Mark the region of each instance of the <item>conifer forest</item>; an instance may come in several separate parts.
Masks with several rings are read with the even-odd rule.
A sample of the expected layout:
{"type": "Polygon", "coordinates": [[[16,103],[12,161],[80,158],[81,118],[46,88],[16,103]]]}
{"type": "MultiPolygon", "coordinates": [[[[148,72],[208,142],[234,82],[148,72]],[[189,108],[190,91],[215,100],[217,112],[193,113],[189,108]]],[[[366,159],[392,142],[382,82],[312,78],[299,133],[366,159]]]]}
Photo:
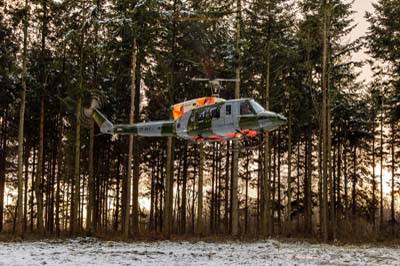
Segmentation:
{"type": "Polygon", "coordinates": [[[356,28],[354,1],[346,0],[0,0],[0,239],[98,237],[129,240],[202,239],[307,239],[327,243],[338,241],[393,241],[400,236],[400,0],[374,0],[372,11],[361,14],[369,25],[361,38],[351,38],[351,32],[356,28]],[[102,134],[93,119],[82,119],[81,115],[95,93],[101,94],[103,99],[101,110],[115,125],[172,119],[171,105],[211,95],[211,84],[200,79],[233,79],[222,83],[221,99],[252,98],[265,108],[287,118],[287,122],[275,130],[236,140],[203,142],[189,141],[173,137],[147,137],[102,134]],[[371,77],[365,80],[362,71],[366,65],[372,69],[371,77]],[[353,55],[362,52],[368,55],[368,60],[355,60],[353,55]]]}

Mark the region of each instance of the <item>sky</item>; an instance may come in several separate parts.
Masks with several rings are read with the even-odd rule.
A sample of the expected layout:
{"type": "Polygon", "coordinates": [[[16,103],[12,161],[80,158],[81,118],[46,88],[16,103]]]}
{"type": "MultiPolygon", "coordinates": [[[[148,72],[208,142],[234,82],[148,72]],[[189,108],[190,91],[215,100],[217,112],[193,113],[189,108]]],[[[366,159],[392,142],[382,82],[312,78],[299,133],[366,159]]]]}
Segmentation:
{"type": "MultiPolygon", "coordinates": [[[[356,13],[354,15],[354,19],[357,26],[353,31],[350,36],[351,40],[355,40],[356,38],[361,37],[365,35],[368,29],[368,23],[364,17],[366,11],[373,12],[372,2],[373,4],[378,0],[355,0],[353,7],[353,9],[356,13]]],[[[369,66],[365,65],[361,70],[360,81],[364,80],[369,81],[372,77],[372,72],[369,66]]],[[[353,59],[358,61],[367,59],[369,58],[366,53],[365,48],[358,53],[353,55],[353,59]]]]}

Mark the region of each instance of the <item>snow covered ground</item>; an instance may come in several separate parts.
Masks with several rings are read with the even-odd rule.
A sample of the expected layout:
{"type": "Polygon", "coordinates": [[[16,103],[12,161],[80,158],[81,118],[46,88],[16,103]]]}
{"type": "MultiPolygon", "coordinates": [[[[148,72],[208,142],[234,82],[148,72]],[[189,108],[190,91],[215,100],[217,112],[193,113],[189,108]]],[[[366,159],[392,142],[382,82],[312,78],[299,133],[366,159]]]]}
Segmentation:
{"type": "Polygon", "coordinates": [[[289,244],[271,240],[262,242],[248,243],[230,242],[232,243],[179,242],[131,243],[101,241],[90,238],[62,241],[46,241],[14,243],[0,243],[0,266],[23,265],[147,265],[159,265],[163,266],[176,265],[250,265],[254,266],[263,265],[360,265],[400,265],[400,248],[382,248],[362,246],[335,246],[303,243],[303,242],[289,244]]]}

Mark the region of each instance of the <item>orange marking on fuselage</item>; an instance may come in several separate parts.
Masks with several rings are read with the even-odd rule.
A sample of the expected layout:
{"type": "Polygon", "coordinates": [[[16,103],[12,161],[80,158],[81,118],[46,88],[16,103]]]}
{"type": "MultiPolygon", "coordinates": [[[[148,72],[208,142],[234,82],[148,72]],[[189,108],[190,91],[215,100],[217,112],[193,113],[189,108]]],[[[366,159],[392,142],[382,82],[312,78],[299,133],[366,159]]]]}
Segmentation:
{"type": "Polygon", "coordinates": [[[226,133],[225,136],[229,138],[234,138],[235,137],[235,133],[226,133]]]}
{"type": "Polygon", "coordinates": [[[195,136],[191,136],[191,140],[192,139],[196,141],[204,141],[204,138],[199,137],[195,136]]]}
{"type": "Polygon", "coordinates": [[[239,131],[244,134],[248,137],[253,137],[257,135],[257,132],[253,130],[246,129],[239,131]]]}

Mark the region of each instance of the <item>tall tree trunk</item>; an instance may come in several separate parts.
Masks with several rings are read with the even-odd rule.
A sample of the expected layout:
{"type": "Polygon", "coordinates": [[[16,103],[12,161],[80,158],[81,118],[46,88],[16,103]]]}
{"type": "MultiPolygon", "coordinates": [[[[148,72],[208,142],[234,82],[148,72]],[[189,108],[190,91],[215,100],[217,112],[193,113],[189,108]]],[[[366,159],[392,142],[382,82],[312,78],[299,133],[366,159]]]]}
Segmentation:
{"type": "Polygon", "coordinates": [[[28,0],[25,0],[25,12],[24,21],[23,36],[24,34],[23,43],[23,54],[22,77],[22,87],[19,119],[18,136],[18,186],[17,193],[18,191],[17,206],[16,210],[17,212],[17,231],[18,235],[23,236],[23,210],[22,206],[23,190],[23,157],[24,127],[25,107],[26,103],[27,77],[27,49],[28,27],[29,9],[28,0]]]}
{"type": "Polygon", "coordinates": [[[180,158],[178,161],[177,171],[177,175],[176,179],[177,181],[175,193],[176,197],[175,198],[174,208],[174,212],[173,216],[176,221],[178,225],[177,231],[178,233],[180,232],[181,224],[180,225],[181,219],[181,210],[177,210],[180,208],[181,204],[180,192],[181,174],[181,168],[182,160],[183,156],[180,156],[180,158]]]}
{"type": "MultiPolygon", "coordinates": [[[[232,236],[237,236],[239,232],[238,231],[239,222],[238,211],[238,191],[239,159],[239,150],[238,141],[234,139],[233,144],[233,155],[232,159],[233,163],[232,175],[231,196],[231,232],[232,236]]],[[[235,95],[235,99],[240,99],[240,88],[241,66],[240,59],[241,61],[240,45],[241,35],[242,5],[241,0],[237,0],[237,5],[236,38],[236,49],[235,53],[237,62],[236,63],[236,72],[235,95]]]]}
{"type": "Polygon", "coordinates": [[[306,181],[306,186],[305,190],[306,195],[305,210],[305,221],[306,225],[305,226],[307,235],[311,235],[312,233],[312,207],[313,209],[312,200],[312,147],[312,130],[308,128],[307,139],[307,152],[306,150],[307,155],[306,157],[307,159],[306,166],[308,170],[307,172],[306,181]]]}
{"type": "Polygon", "coordinates": [[[133,149],[133,164],[134,162],[133,168],[132,189],[132,233],[137,236],[140,232],[140,228],[139,219],[140,215],[139,202],[139,182],[140,174],[139,170],[140,162],[139,148],[138,141],[137,142],[138,137],[133,137],[134,146],[133,149]]]}
{"type": "Polygon", "coordinates": [[[118,232],[119,228],[119,223],[120,205],[120,189],[121,173],[120,169],[121,165],[121,160],[119,155],[117,155],[116,174],[116,197],[115,212],[114,231],[117,232],[118,232]]]}
{"type": "Polygon", "coordinates": [[[323,235],[323,208],[324,208],[323,203],[323,193],[322,189],[323,185],[322,174],[322,150],[323,146],[322,141],[323,143],[322,136],[322,125],[320,122],[320,125],[318,137],[318,177],[319,175],[318,184],[318,192],[319,212],[319,221],[320,225],[319,228],[319,234],[321,239],[323,235]]]}
{"type": "Polygon", "coordinates": [[[328,151],[329,153],[328,142],[328,123],[327,119],[329,110],[328,109],[328,93],[329,95],[328,86],[328,5],[327,0],[323,0],[323,47],[322,70],[322,90],[323,94],[322,105],[322,139],[323,137],[322,146],[322,153],[323,157],[322,170],[322,183],[323,205],[322,226],[323,240],[327,243],[329,235],[328,220],[328,162],[329,158],[328,151]]]}
{"type": "Polygon", "coordinates": [[[27,231],[27,227],[28,207],[28,189],[29,169],[29,164],[30,152],[30,148],[27,144],[25,148],[26,149],[25,160],[25,169],[24,188],[24,202],[23,206],[24,212],[23,210],[24,215],[23,222],[23,231],[25,235],[27,231]]]}
{"type": "Polygon", "coordinates": [[[331,238],[334,239],[336,238],[335,209],[335,201],[334,180],[334,176],[333,172],[334,166],[332,166],[332,138],[331,115],[331,104],[332,100],[331,85],[332,81],[331,80],[332,66],[330,53],[331,49],[329,41],[330,39],[329,33],[330,13],[330,5],[327,16],[327,37],[327,59],[326,88],[327,95],[326,112],[327,141],[327,145],[326,152],[327,150],[328,170],[329,196],[330,201],[329,208],[330,206],[329,221],[328,225],[329,227],[328,231],[331,238]]]}
{"type": "Polygon", "coordinates": [[[42,0],[43,16],[42,26],[41,45],[41,50],[42,64],[41,75],[42,87],[40,103],[40,117],[39,140],[38,165],[37,166],[37,176],[34,185],[36,199],[37,205],[37,228],[39,233],[44,233],[43,210],[43,194],[41,190],[42,184],[43,169],[43,165],[44,157],[43,159],[44,141],[45,105],[45,100],[44,95],[46,84],[46,62],[44,57],[45,55],[46,44],[47,24],[47,0],[42,0]]]}
{"type": "Polygon", "coordinates": [[[195,235],[195,196],[196,184],[195,179],[197,175],[196,171],[196,167],[194,165],[193,174],[192,191],[192,197],[191,202],[192,200],[191,211],[191,231],[192,235],[195,235]]]}
{"type": "MultiPolygon", "coordinates": [[[[263,152],[264,148],[262,144],[259,146],[258,153],[258,167],[257,171],[258,175],[257,186],[257,234],[263,233],[262,232],[261,228],[262,224],[262,217],[263,203],[262,199],[263,191],[263,152]]],[[[263,136],[262,135],[260,139],[261,144],[263,140],[263,136]]]]}
{"type": "Polygon", "coordinates": [[[6,167],[7,145],[8,132],[7,131],[7,125],[8,121],[7,116],[7,112],[5,109],[4,114],[2,118],[2,132],[0,146],[0,234],[3,230],[4,210],[4,197],[5,185],[6,171],[5,167],[6,167]]]}
{"type": "Polygon", "coordinates": [[[391,143],[391,170],[392,174],[391,183],[391,220],[392,230],[394,230],[394,226],[396,221],[395,216],[395,189],[396,191],[395,184],[395,178],[396,174],[395,169],[396,171],[395,164],[396,157],[395,152],[395,142],[396,134],[395,123],[393,120],[391,123],[391,132],[392,136],[391,143]]]}
{"type": "Polygon", "coordinates": [[[39,147],[37,165],[37,174],[35,179],[34,186],[35,193],[37,205],[37,229],[40,234],[44,233],[43,210],[43,194],[41,189],[42,185],[43,168],[44,162],[43,164],[44,157],[43,159],[44,147],[44,116],[45,110],[44,112],[45,105],[44,98],[42,95],[40,102],[40,117],[39,140],[39,147]]]}
{"type": "Polygon", "coordinates": [[[211,188],[210,207],[210,221],[209,219],[210,225],[210,230],[211,234],[214,234],[215,233],[214,228],[215,230],[214,226],[215,212],[214,213],[215,207],[215,180],[216,168],[215,166],[216,162],[216,158],[215,156],[216,152],[215,147],[215,143],[213,143],[212,146],[212,156],[211,160],[212,162],[211,169],[212,167],[211,174],[211,188]]]}
{"type": "MultiPolygon", "coordinates": [[[[149,226],[150,232],[154,232],[153,231],[155,227],[155,200],[156,186],[155,177],[157,174],[158,168],[158,160],[154,160],[156,161],[151,161],[153,162],[151,168],[151,176],[150,195],[150,209],[149,226]]],[[[155,154],[151,155],[154,156],[154,155],[155,154]]]]}
{"type": "MultiPolygon", "coordinates": [[[[125,199],[124,201],[126,205],[122,207],[125,209],[124,216],[122,221],[123,235],[126,240],[129,236],[129,227],[130,207],[131,195],[132,173],[132,168],[133,146],[133,135],[129,135],[129,140],[127,172],[126,187],[125,199]]],[[[135,97],[136,73],[137,51],[136,38],[133,38],[132,47],[131,75],[130,98],[130,105],[129,122],[131,126],[134,121],[135,97]]],[[[138,210],[136,208],[136,216],[138,210]]]]}
{"type": "Polygon", "coordinates": [[[74,149],[75,147],[74,164],[74,169],[72,186],[71,190],[72,194],[71,201],[71,209],[70,228],[70,232],[72,236],[76,236],[79,230],[78,225],[79,227],[78,213],[80,198],[80,177],[79,179],[80,171],[80,120],[79,115],[80,117],[81,101],[80,95],[77,102],[76,111],[76,121],[75,138],[75,142],[74,149]]]}
{"type": "Polygon", "coordinates": [[[35,144],[33,144],[33,159],[32,163],[33,167],[31,174],[31,178],[32,182],[31,184],[30,203],[30,232],[33,232],[34,230],[34,188],[33,190],[35,175],[36,177],[36,162],[37,154],[35,144]]]}
{"type": "Polygon", "coordinates": [[[345,217],[347,220],[348,216],[348,211],[349,207],[348,198],[348,171],[347,152],[347,148],[345,145],[343,148],[343,152],[344,172],[344,211],[345,217]]]}
{"type": "MultiPolygon", "coordinates": [[[[308,126],[307,132],[306,149],[307,147],[306,154],[306,174],[304,184],[305,182],[305,207],[305,234],[309,236],[312,234],[312,207],[313,209],[312,202],[312,174],[313,170],[312,159],[312,151],[313,147],[312,136],[312,129],[308,126]]],[[[311,60],[311,52],[312,48],[311,37],[311,31],[307,31],[306,54],[306,63],[307,77],[308,93],[312,98],[313,76],[313,66],[311,60]]],[[[320,159],[318,163],[318,169],[319,167],[320,161],[320,159]]]]}
{"type": "MultiPolygon", "coordinates": [[[[165,186],[164,201],[163,220],[162,227],[163,235],[168,238],[170,237],[173,217],[173,185],[174,181],[173,172],[173,165],[174,161],[173,150],[173,141],[172,137],[168,137],[167,144],[166,171],[165,186]]],[[[177,26],[177,22],[174,20],[172,27],[172,36],[170,45],[171,51],[172,60],[171,65],[171,70],[169,74],[169,86],[168,95],[170,105],[172,105],[174,101],[175,83],[175,77],[176,59],[177,53],[176,40],[178,32],[177,26]]],[[[178,11],[178,1],[174,0],[173,5],[173,11],[174,17],[177,17],[178,11]]]]}
{"type": "MultiPolygon", "coordinates": [[[[337,212],[343,208],[342,204],[341,193],[341,183],[342,159],[342,147],[341,138],[339,137],[337,144],[337,170],[336,189],[337,206],[338,206],[337,212]]],[[[339,224],[341,216],[340,213],[337,213],[336,216],[336,223],[339,228],[339,224]]]]}
{"type": "Polygon", "coordinates": [[[249,151],[247,151],[246,154],[246,168],[245,187],[245,234],[248,234],[248,230],[249,222],[248,218],[249,214],[248,206],[249,207],[248,201],[249,195],[249,181],[250,177],[249,166],[250,162],[249,155],[249,151]]]}
{"type": "MultiPolygon", "coordinates": [[[[90,123],[89,138],[89,160],[88,164],[89,164],[88,168],[89,173],[88,178],[87,191],[88,195],[87,196],[86,219],[86,230],[88,235],[91,235],[94,231],[93,221],[94,201],[95,201],[94,172],[94,122],[92,118],[90,123]]],[[[95,52],[94,65],[94,75],[93,79],[96,87],[98,86],[97,83],[98,58],[98,53],[96,48],[95,52]]],[[[95,45],[97,46],[99,43],[98,38],[99,40],[99,23],[95,23],[95,45]]],[[[95,19],[98,21],[100,12],[100,0],[95,0],[97,10],[95,19]]]]}
{"type": "MultiPolygon", "coordinates": [[[[54,126],[52,134],[53,135],[52,140],[52,148],[51,169],[49,181],[49,202],[48,223],[49,232],[52,236],[54,232],[54,209],[55,205],[54,203],[55,197],[55,193],[54,189],[56,181],[57,161],[59,151],[58,148],[59,147],[58,142],[58,121],[54,121],[54,126]]],[[[58,118],[56,115],[55,119],[57,120],[58,118]]]]}
{"type": "MultiPolygon", "coordinates": [[[[326,123],[327,131],[327,148],[328,172],[329,194],[329,203],[330,201],[329,208],[330,206],[329,221],[328,225],[329,227],[328,231],[332,239],[336,239],[335,210],[334,183],[334,179],[332,161],[332,139],[331,116],[331,96],[332,98],[331,91],[331,64],[329,55],[327,61],[328,66],[327,77],[327,94],[326,115],[327,119],[326,123]]],[[[328,54],[330,50],[328,46],[328,54]]],[[[329,36],[327,38],[329,41],[329,36]]],[[[329,32],[327,34],[329,35],[329,32]]]]}
{"type": "Polygon", "coordinates": [[[278,181],[277,185],[278,193],[277,197],[278,203],[277,201],[278,211],[278,233],[280,234],[282,233],[281,222],[281,205],[282,207],[281,201],[282,199],[281,194],[281,149],[280,145],[281,141],[281,131],[279,128],[278,133],[278,139],[277,146],[278,144],[277,159],[277,183],[278,181]]]}
{"type": "Polygon", "coordinates": [[[300,149],[301,145],[301,141],[300,140],[297,144],[297,174],[297,194],[296,198],[297,210],[296,229],[296,231],[300,231],[300,214],[301,212],[300,207],[299,203],[300,205],[300,172],[301,166],[300,168],[301,162],[301,154],[300,149]]]}
{"type": "Polygon", "coordinates": [[[61,180],[62,176],[63,158],[62,146],[63,130],[64,129],[63,122],[63,117],[60,113],[59,118],[59,123],[58,121],[59,127],[58,147],[57,166],[56,188],[55,197],[55,207],[56,209],[55,218],[56,236],[59,237],[61,232],[60,227],[60,198],[61,180]]]}
{"type": "Polygon", "coordinates": [[[375,157],[375,112],[375,105],[373,105],[374,110],[373,108],[372,127],[372,175],[372,218],[373,230],[375,233],[376,227],[376,176],[375,171],[376,173],[375,166],[376,168],[375,157]]]}
{"type": "Polygon", "coordinates": [[[203,180],[204,160],[204,154],[203,143],[199,144],[199,170],[198,191],[198,199],[197,204],[198,202],[197,213],[196,235],[201,235],[203,231],[203,180]]]}
{"type": "Polygon", "coordinates": [[[218,188],[218,192],[217,197],[218,197],[217,204],[217,211],[216,215],[217,219],[217,225],[216,223],[217,229],[217,233],[220,233],[221,225],[221,221],[222,221],[221,217],[222,197],[222,156],[221,143],[218,143],[218,159],[217,163],[218,169],[217,174],[218,180],[217,178],[218,183],[217,188],[218,188]]]}
{"type": "MultiPolygon", "coordinates": [[[[264,138],[265,142],[264,151],[264,167],[263,180],[264,178],[263,184],[264,188],[263,189],[263,213],[262,217],[263,223],[262,230],[264,237],[269,237],[272,233],[271,210],[271,199],[270,176],[270,146],[269,133],[265,132],[264,138]]],[[[265,109],[268,110],[270,109],[270,43],[269,40],[267,44],[266,55],[266,70],[265,101],[266,99],[265,105],[265,109]]]]}
{"type": "MultiPolygon", "coordinates": [[[[140,218],[139,199],[139,189],[140,167],[140,154],[138,138],[136,135],[133,139],[135,145],[133,147],[133,159],[134,163],[133,167],[132,190],[132,226],[133,234],[137,235],[140,231],[139,216],[140,218]]],[[[134,121],[138,121],[140,113],[140,101],[141,79],[141,66],[144,55],[143,54],[143,49],[138,49],[138,45],[135,38],[134,47],[136,56],[136,60],[135,69],[131,69],[136,72],[135,81],[135,88],[134,111],[134,121]]]]}
{"type": "Polygon", "coordinates": [[[383,107],[383,98],[381,95],[380,109],[381,113],[380,130],[380,216],[379,221],[381,230],[382,229],[384,220],[384,216],[383,211],[384,211],[383,202],[383,144],[384,146],[383,131],[384,118],[383,107]]]}
{"type": "Polygon", "coordinates": [[[173,198],[173,182],[174,184],[173,175],[173,168],[172,141],[173,143],[172,137],[168,137],[167,144],[167,157],[166,168],[165,191],[164,199],[163,224],[163,235],[168,238],[169,238],[171,234],[172,224],[172,214],[173,210],[172,206],[173,198]]]}
{"type": "Polygon", "coordinates": [[[276,164],[277,148],[277,135],[274,131],[271,135],[272,140],[271,147],[272,145],[271,152],[272,162],[270,163],[271,167],[271,172],[270,172],[272,184],[272,198],[271,205],[272,219],[271,228],[272,236],[275,232],[275,215],[277,207],[276,192],[276,183],[277,185],[276,179],[277,175],[276,174],[276,170],[277,162],[276,164]],[[273,147],[273,152],[272,150],[273,147]]]}
{"type": "Polygon", "coordinates": [[[292,202],[292,182],[291,178],[292,166],[292,120],[291,99],[291,96],[289,91],[289,104],[288,125],[288,137],[287,141],[288,149],[288,164],[287,191],[287,232],[290,236],[292,232],[292,226],[291,224],[292,220],[291,218],[292,210],[291,206],[292,202]]]}
{"type": "Polygon", "coordinates": [[[89,163],[88,161],[89,167],[88,184],[87,193],[88,191],[86,214],[86,230],[88,235],[92,234],[94,230],[93,223],[93,217],[92,219],[93,214],[95,197],[94,190],[94,135],[94,120],[92,119],[90,123],[89,140],[89,163]]]}
{"type": "Polygon", "coordinates": [[[353,169],[352,188],[352,223],[354,229],[355,227],[355,221],[354,221],[356,213],[356,194],[357,176],[357,146],[354,146],[353,157],[353,169]]]}
{"type": "MultiPolygon", "coordinates": [[[[158,209],[159,203],[159,188],[161,172],[162,166],[161,168],[163,152],[162,151],[159,155],[157,152],[156,156],[157,160],[156,169],[155,184],[155,188],[154,213],[154,231],[158,232],[159,222],[159,207],[158,209]]],[[[157,144],[157,149],[161,149],[162,148],[158,145],[157,144]]]]}
{"type": "Polygon", "coordinates": [[[74,163],[73,182],[72,191],[73,193],[71,203],[70,234],[75,237],[80,230],[79,225],[79,221],[78,212],[80,204],[80,150],[81,146],[80,137],[81,125],[80,118],[82,99],[83,88],[84,68],[84,47],[85,35],[83,27],[81,33],[80,46],[80,54],[79,61],[80,59],[79,80],[79,91],[77,97],[78,97],[76,107],[76,121],[75,138],[75,142],[74,149],[75,147],[74,163]]]}
{"type": "MultiPolygon", "coordinates": [[[[92,225],[96,231],[99,227],[99,210],[100,198],[99,194],[100,188],[100,181],[101,175],[100,168],[102,165],[101,160],[102,148],[95,146],[95,151],[94,153],[96,157],[96,161],[95,165],[97,165],[96,170],[97,174],[95,175],[94,176],[94,192],[95,196],[94,197],[95,199],[93,212],[92,217],[92,225]]],[[[121,175],[124,176],[124,173],[121,175]]],[[[118,143],[119,139],[117,139],[118,143]]],[[[122,168],[125,169],[125,167],[122,168]]]]}
{"type": "MultiPolygon", "coordinates": [[[[164,212],[164,198],[165,192],[164,188],[165,184],[165,177],[164,168],[166,169],[165,165],[166,163],[166,155],[164,156],[163,154],[161,161],[160,173],[159,180],[160,185],[159,190],[159,206],[158,211],[159,213],[158,218],[159,216],[158,223],[159,227],[158,231],[161,232],[162,232],[163,228],[164,212]]],[[[168,150],[164,149],[165,154],[168,152],[166,151],[168,150]]]]}
{"type": "Polygon", "coordinates": [[[229,211],[230,213],[229,206],[229,191],[230,167],[230,150],[229,152],[230,146],[230,142],[228,141],[226,146],[227,148],[226,154],[225,177],[225,181],[224,200],[224,224],[225,234],[229,234],[229,211]]]}
{"type": "Polygon", "coordinates": [[[186,233],[186,218],[187,198],[187,188],[188,168],[188,162],[187,145],[186,143],[184,148],[183,175],[182,192],[182,196],[181,215],[181,233],[184,234],[186,233]]]}

